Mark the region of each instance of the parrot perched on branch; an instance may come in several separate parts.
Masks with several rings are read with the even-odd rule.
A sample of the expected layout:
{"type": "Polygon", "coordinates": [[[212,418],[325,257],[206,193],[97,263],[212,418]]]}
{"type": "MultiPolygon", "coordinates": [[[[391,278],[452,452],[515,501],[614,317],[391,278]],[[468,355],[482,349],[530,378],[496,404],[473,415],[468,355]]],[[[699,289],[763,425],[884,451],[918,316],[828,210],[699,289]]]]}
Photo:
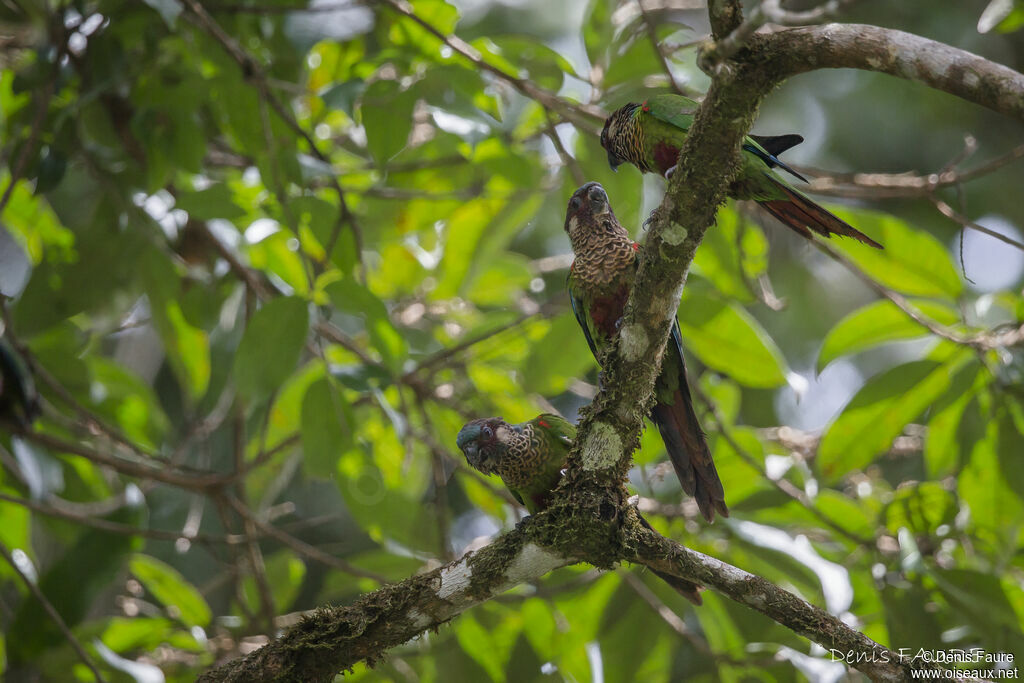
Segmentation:
{"type": "MultiPolygon", "coordinates": [[[[741,157],[742,169],[727,192],[731,198],[742,200],[754,200],[778,220],[809,240],[813,231],[825,237],[835,234],[846,236],[879,249],[883,246],[849,225],[794,188],[771,168],[779,167],[801,180],[805,179],[778,159],[777,155],[803,141],[800,135],[748,136],[744,139],[741,157]]],[[[643,172],[669,173],[676,166],[680,151],[699,105],[696,101],[679,95],[665,94],[654,96],[641,104],[629,103],[612,113],[606,120],[600,139],[613,171],[622,163],[630,162],[643,172]]]]}
{"type": "MultiPolygon", "coordinates": [[[[590,182],[577,189],[570,200],[564,225],[576,257],[568,275],[568,287],[573,310],[594,355],[600,361],[600,349],[616,335],[635,276],[639,245],[633,242],[612,211],[607,194],[599,183],[590,182]]],[[[658,427],[671,461],[684,491],[695,498],[702,514],[708,521],[713,521],[716,512],[728,517],[723,488],[704,435],[694,410],[687,381],[678,322],[674,321],[655,388],[656,404],[649,417],[658,427]]]]}
{"type": "MultiPolygon", "coordinates": [[[[568,455],[576,435],[575,426],[557,415],[542,414],[529,421],[513,425],[498,417],[478,419],[464,425],[457,436],[457,444],[471,466],[486,475],[497,474],[514,497],[533,515],[549,505],[552,492],[560,481],[568,455]]],[[[671,575],[652,570],[658,576],[691,602],[700,606],[702,600],[695,584],[671,575]]],[[[640,520],[646,527],[652,528],[641,515],[640,520]]]]}

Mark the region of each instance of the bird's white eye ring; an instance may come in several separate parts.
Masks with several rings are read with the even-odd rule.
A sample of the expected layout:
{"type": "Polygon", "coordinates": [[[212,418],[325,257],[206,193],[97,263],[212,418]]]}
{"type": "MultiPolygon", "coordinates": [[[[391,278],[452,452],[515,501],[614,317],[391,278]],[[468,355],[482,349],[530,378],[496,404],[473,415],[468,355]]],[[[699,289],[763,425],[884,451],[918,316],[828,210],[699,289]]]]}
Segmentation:
{"type": "Polygon", "coordinates": [[[493,435],[493,430],[488,426],[484,426],[482,430],[483,435],[487,438],[491,438],[493,435]]]}

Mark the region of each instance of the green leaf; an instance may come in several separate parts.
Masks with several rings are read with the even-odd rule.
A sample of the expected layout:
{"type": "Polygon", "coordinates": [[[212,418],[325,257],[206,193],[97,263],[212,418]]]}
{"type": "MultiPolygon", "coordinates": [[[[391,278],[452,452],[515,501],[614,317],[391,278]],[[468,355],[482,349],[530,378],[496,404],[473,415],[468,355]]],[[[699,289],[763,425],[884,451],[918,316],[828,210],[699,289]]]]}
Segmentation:
{"type": "Polygon", "coordinates": [[[137,554],[132,557],[129,567],[132,573],[153,596],[165,606],[170,614],[178,618],[188,626],[207,626],[212,618],[211,610],[197,589],[184,578],[176,569],[153,557],[142,554],[137,554]]]}
{"type": "Polygon", "coordinates": [[[367,85],[362,79],[352,79],[344,82],[332,84],[320,94],[325,106],[334,109],[340,109],[351,117],[353,116],[355,102],[367,85]]]}
{"type": "Polygon", "coordinates": [[[999,448],[998,455],[1001,471],[1010,490],[1014,491],[1024,500],[1024,411],[1019,403],[1007,399],[997,410],[999,448]]]}
{"type": "Polygon", "coordinates": [[[891,215],[863,210],[854,210],[832,207],[836,215],[883,244],[886,248],[881,251],[847,239],[836,243],[854,263],[879,283],[906,294],[925,297],[952,298],[959,296],[963,289],[963,284],[945,247],[929,233],[916,229],[891,215]]]}
{"type": "Polygon", "coordinates": [[[963,419],[965,411],[969,403],[976,394],[990,379],[990,375],[981,364],[969,364],[956,373],[946,394],[932,409],[928,423],[924,446],[924,456],[929,477],[938,478],[954,473],[960,464],[961,456],[966,457],[969,453],[961,453],[958,431],[966,425],[963,419]]]}
{"type": "Polygon", "coordinates": [[[939,526],[953,522],[958,510],[957,502],[953,494],[937,482],[929,481],[910,486],[901,487],[894,495],[885,512],[886,526],[894,535],[902,528],[906,528],[915,534],[933,535],[939,526]]]}
{"type": "Polygon", "coordinates": [[[956,480],[958,495],[971,512],[966,530],[1001,552],[1015,552],[1019,544],[1018,538],[1020,525],[1024,518],[1024,504],[1018,492],[1012,489],[1000,466],[1000,426],[982,406],[991,403],[991,396],[981,391],[969,403],[962,417],[961,437],[963,441],[964,458],[968,460],[956,480]]]}
{"type": "Polygon", "coordinates": [[[547,396],[557,395],[566,389],[570,382],[584,373],[596,363],[586,343],[583,333],[574,317],[571,313],[565,313],[552,320],[547,334],[532,344],[528,357],[521,365],[523,389],[547,396]]]}
{"type": "Polygon", "coordinates": [[[866,508],[863,502],[855,500],[833,489],[823,489],[814,500],[815,507],[822,511],[840,527],[853,534],[863,537],[870,538],[876,534],[876,521],[866,508]]]}
{"type": "Polygon", "coordinates": [[[374,348],[378,351],[391,370],[398,373],[407,355],[405,340],[391,322],[386,305],[369,289],[349,277],[328,285],[325,290],[337,310],[361,317],[364,321],[366,331],[374,348]]]}
{"type": "Polygon", "coordinates": [[[583,37],[588,57],[592,65],[600,65],[607,67],[609,58],[608,52],[613,36],[613,25],[611,21],[611,16],[617,6],[617,2],[613,0],[591,0],[583,24],[583,37]]]}
{"type": "Polygon", "coordinates": [[[1019,619],[1011,605],[999,581],[989,573],[968,569],[943,569],[935,568],[930,573],[940,591],[961,618],[965,619],[984,640],[986,651],[1009,651],[1019,657],[1024,651],[1024,636],[1019,619]]]}
{"type": "Polygon", "coordinates": [[[699,293],[692,293],[691,288],[684,291],[683,300],[679,309],[679,320],[684,348],[689,349],[706,365],[730,376],[741,384],[751,387],[770,388],[785,384],[785,362],[780,351],[760,324],[740,306],[699,293]]]}
{"type": "Polygon", "coordinates": [[[723,207],[718,213],[715,224],[706,234],[693,262],[694,272],[708,280],[725,296],[743,303],[755,301],[746,279],[760,275],[766,265],[767,243],[761,230],[741,220],[739,214],[730,207],[723,207]],[[750,273],[744,266],[748,262],[742,257],[749,253],[755,265],[750,273]]]}
{"type": "MultiPolygon", "coordinates": [[[[305,565],[302,560],[288,552],[280,552],[265,560],[265,571],[267,582],[270,588],[273,607],[276,612],[282,612],[290,610],[292,604],[301,587],[305,574],[305,565]]],[[[242,588],[249,608],[254,613],[259,611],[261,603],[261,597],[254,577],[248,574],[244,579],[242,588]]]]}
{"type": "Polygon", "coordinates": [[[136,650],[152,650],[164,643],[172,642],[175,648],[186,646],[188,650],[202,652],[203,648],[191,636],[182,631],[181,626],[166,618],[137,617],[133,618],[114,617],[109,619],[100,639],[111,650],[118,653],[124,653],[136,650]]]}
{"type": "Polygon", "coordinates": [[[328,479],[337,473],[337,462],[343,453],[350,449],[354,441],[355,423],[352,410],[341,388],[331,378],[322,378],[309,386],[302,401],[301,416],[301,429],[303,444],[303,465],[310,476],[328,479]]]}
{"type": "Polygon", "coordinates": [[[307,302],[295,297],[282,297],[268,302],[252,316],[237,351],[234,364],[234,373],[238,392],[249,398],[260,398],[279,388],[292,373],[298,361],[307,335],[309,323],[307,302]]]}
{"type": "MultiPolygon", "coordinates": [[[[407,44],[416,47],[424,54],[432,57],[437,61],[441,61],[439,50],[440,41],[435,35],[413,20],[403,17],[392,25],[388,35],[393,43],[399,45],[407,44]]],[[[445,35],[451,34],[454,30],[459,17],[459,12],[454,6],[443,0],[418,0],[415,7],[415,13],[419,18],[445,35]]]]}
{"type": "Polygon", "coordinates": [[[164,345],[171,366],[188,396],[193,400],[201,399],[208,387],[211,374],[209,339],[205,331],[191,325],[186,321],[181,307],[180,280],[173,265],[164,253],[156,249],[150,249],[143,258],[141,272],[150,300],[150,307],[154,325],[164,345]]]}
{"type": "Polygon", "coordinates": [[[527,70],[530,79],[542,88],[554,91],[561,89],[565,74],[574,74],[571,64],[557,52],[540,42],[524,36],[499,36],[493,38],[493,42],[500,51],[501,55],[510,61],[527,70]]]}
{"type": "Polygon", "coordinates": [[[378,80],[368,86],[362,97],[360,106],[361,118],[366,134],[368,149],[378,164],[383,165],[405,147],[412,127],[412,116],[415,99],[410,93],[403,91],[398,81],[388,80],[378,80]]]}
{"type": "Polygon", "coordinates": [[[906,586],[886,585],[882,591],[882,603],[885,607],[885,620],[889,637],[888,645],[895,650],[902,648],[915,651],[922,648],[931,651],[942,641],[943,626],[935,614],[926,610],[926,606],[933,603],[932,596],[917,583],[906,586]]]}
{"type": "Polygon", "coordinates": [[[231,189],[225,183],[218,183],[200,191],[190,192],[180,192],[175,199],[175,207],[184,210],[197,219],[206,220],[217,218],[221,218],[230,220],[244,217],[247,213],[236,204],[231,189]]]}
{"type": "MultiPolygon", "coordinates": [[[[615,85],[642,82],[645,77],[663,73],[663,66],[653,46],[638,21],[632,33],[622,35],[625,39],[612,56],[603,84],[605,88],[610,88],[615,85]]],[[[639,97],[637,101],[643,101],[639,97]]]]}
{"type": "MultiPolygon", "coordinates": [[[[906,313],[889,300],[881,300],[867,305],[848,315],[837,323],[826,336],[818,357],[817,367],[819,372],[832,361],[842,356],[856,353],[884,343],[927,336],[931,333],[927,328],[911,319],[906,313]]],[[[960,317],[953,308],[943,303],[924,300],[910,300],[910,304],[927,317],[941,325],[953,325],[960,317]]]]}
{"type": "Polygon", "coordinates": [[[827,430],[819,447],[818,465],[827,480],[832,481],[843,475],[867,465],[878,455],[885,452],[907,424],[921,414],[947,390],[953,373],[973,358],[969,351],[961,350],[945,362],[922,360],[900,365],[870,379],[853,398],[827,430]]]}
{"type": "MultiPolygon", "coordinates": [[[[127,556],[141,545],[141,537],[92,529],[87,529],[81,532],[61,556],[40,577],[38,585],[69,627],[74,628],[80,624],[101,594],[106,594],[123,570],[127,556]]],[[[64,643],[64,638],[52,619],[33,597],[22,601],[7,629],[9,654],[11,663],[35,662],[46,652],[64,643]]],[[[108,515],[106,519],[123,524],[138,525],[144,513],[143,508],[123,507],[108,515]]]]}

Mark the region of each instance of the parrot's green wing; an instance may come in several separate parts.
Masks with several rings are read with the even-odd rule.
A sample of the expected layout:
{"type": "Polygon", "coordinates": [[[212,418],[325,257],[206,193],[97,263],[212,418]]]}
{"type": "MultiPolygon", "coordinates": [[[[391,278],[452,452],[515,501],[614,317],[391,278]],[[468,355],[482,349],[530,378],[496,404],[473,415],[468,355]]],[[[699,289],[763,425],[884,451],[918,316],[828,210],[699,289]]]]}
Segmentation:
{"type": "Polygon", "coordinates": [[[544,413],[538,416],[531,421],[538,428],[544,433],[553,447],[563,449],[567,452],[571,447],[576,435],[576,426],[557,415],[544,413]]]}
{"type": "Polygon", "coordinates": [[[671,94],[662,94],[651,97],[641,105],[641,111],[649,114],[655,118],[685,131],[689,129],[693,121],[693,116],[699,107],[699,103],[683,96],[671,94]]]}
{"type": "Polygon", "coordinates": [[[590,323],[587,312],[589,308],[574,286],[572,270],[571,269],[567,279],[567,287],[569,294],[571,306],[575,317],[583,332],[589,347],[596,359],[598,357],[598,353],[595,342],[591,333],[590,323]]]}

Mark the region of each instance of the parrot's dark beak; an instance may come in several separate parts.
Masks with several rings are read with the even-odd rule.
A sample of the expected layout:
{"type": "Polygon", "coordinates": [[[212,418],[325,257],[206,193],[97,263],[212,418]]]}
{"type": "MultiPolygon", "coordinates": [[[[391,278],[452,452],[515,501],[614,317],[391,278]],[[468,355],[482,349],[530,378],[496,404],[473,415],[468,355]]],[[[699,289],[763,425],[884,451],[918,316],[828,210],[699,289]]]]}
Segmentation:
{"type": "Polygon", "coordinates": [[[617,172],[617,168],[622,162],[610,151],[607,152],[607,157],[609,165],[613,171],[613,172],[617,172]]]}

